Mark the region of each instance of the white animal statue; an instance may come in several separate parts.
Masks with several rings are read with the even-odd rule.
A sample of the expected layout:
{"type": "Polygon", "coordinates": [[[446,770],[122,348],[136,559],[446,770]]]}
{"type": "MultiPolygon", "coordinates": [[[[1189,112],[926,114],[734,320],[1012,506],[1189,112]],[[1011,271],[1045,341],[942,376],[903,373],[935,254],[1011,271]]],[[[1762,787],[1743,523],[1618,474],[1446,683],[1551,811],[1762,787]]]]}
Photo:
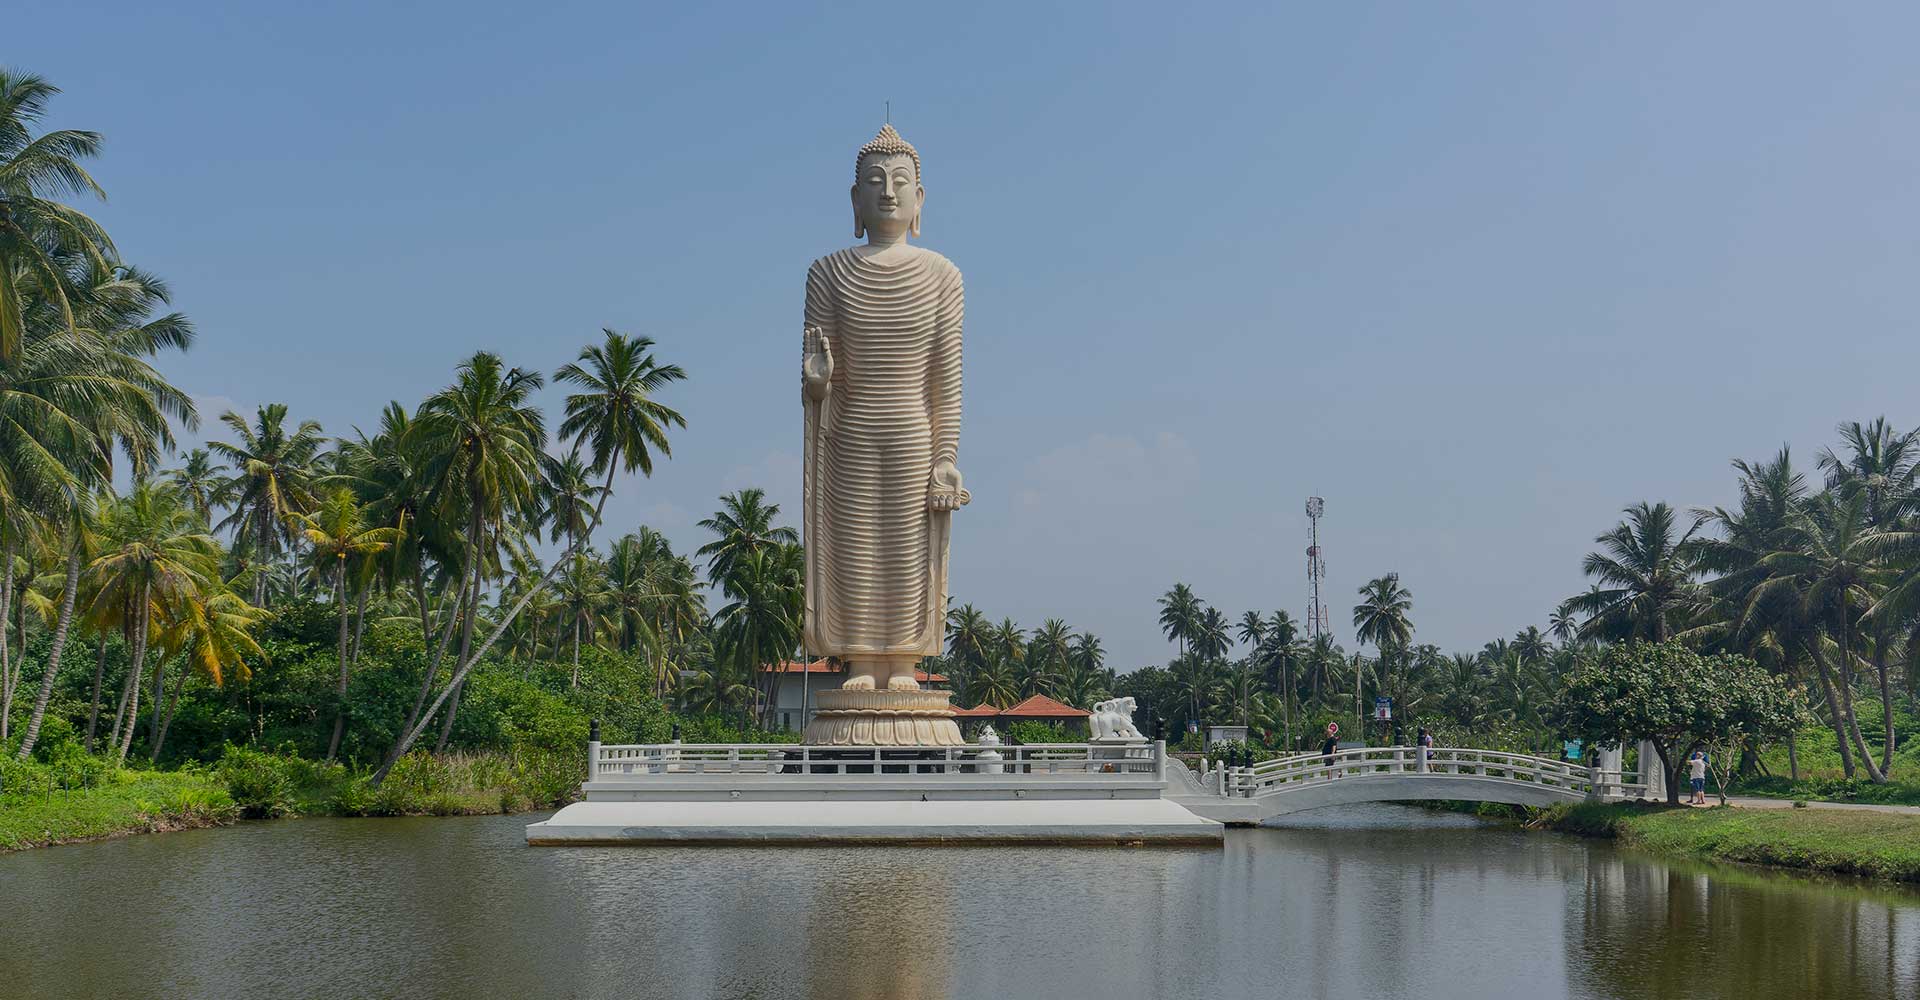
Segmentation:
{"type": "Polygon", "coordinates": [[[1095,703],[1090,720],[1091,741],[1129,740],[1144,740],[1144,736],[1135,726],[1131,716],[1135,708],[1135,700],[1129,696],[1095,703]]]}

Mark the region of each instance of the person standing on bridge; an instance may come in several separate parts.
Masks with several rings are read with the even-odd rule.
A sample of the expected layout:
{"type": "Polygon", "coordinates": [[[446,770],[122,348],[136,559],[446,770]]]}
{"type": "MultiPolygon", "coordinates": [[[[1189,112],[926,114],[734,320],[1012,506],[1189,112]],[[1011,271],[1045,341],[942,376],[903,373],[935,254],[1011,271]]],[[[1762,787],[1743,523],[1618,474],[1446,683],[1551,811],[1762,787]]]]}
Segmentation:
{"type": "Polygon", "coordinates": [[[1338,777],[1338,772],[1332,770],[1332,759],[1338,747],[1337,736],[1339,729],[1338,723],[1329,723],[1326,728],[1326,737],[1321,749],[1321,754],[1329,771],[1329,777],[1338,777]]]}
{"type": "Polygon", "coordinates": [[[1429,754],[1434,742],[1432,735],[1426,727],[1419,727],[1417,741],[1417,754],[1416,771],[1422,773],[1427,772],[1429,767],[1429,754]]]}

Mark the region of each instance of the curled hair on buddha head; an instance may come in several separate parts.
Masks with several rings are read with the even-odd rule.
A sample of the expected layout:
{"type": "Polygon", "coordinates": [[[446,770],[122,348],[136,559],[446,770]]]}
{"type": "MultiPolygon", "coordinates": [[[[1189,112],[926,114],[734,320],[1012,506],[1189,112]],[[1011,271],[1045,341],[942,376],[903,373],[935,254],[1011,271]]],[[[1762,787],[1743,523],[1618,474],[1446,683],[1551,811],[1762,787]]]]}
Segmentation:
{"type": "MultiPolygon", "coordinates": [[[[877,134],[857,151],[855,166],[855,184],[859,184],[859,176],[863,160],[870,155],[884,155],[903,154],[911,157],[915,166],[915,178],[917,186],[922,176],[922,164],[917,150],[889,124],[883,125],[877,134]]],[[[855,209],[855,238],[865,237],[865,225],[855,209]]],[[[910,224],[910,234],[916,237],[920,235],[920,219],[917,211],[910,224]]]]}
{"type": "Polygon", "coordinates": [[[917,150],[899,134],[890,124],[885,124],[874,138],[861,147],[856,154],[855,179],[857,183],[861,161],[868,155],[905,154],[913,158],[917,180],[921,174],[921,162],[917,150]]]}

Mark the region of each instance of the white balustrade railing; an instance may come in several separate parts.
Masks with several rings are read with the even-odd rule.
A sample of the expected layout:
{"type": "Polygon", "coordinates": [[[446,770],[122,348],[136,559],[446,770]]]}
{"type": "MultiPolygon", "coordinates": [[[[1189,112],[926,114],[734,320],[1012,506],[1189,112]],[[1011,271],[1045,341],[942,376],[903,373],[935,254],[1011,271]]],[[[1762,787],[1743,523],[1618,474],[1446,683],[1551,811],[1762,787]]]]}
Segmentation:
{"type": "MultiPolygon", "coordinates": [[[[1248,767],[1227,767],[1222,786],[1224,795],[1248,797],[1269,794],[1310,783],[1382,774],[1468,775],[1544,785],[1586,794],[1595,788],[1594,770],[1586,766],[1547,758],[1496,751],[1456,748],[1432,748],[1423,762],[1416,747],[1381,747],[1341,750],[1331,754],[1299,754],[1262,762],[1248,767]]],[[[1619,783],[1608,773],[1607,790],[1645,788],[1619,783]]]]}
{"type": "Polygon", "coordinates": [[[943,748],[818,746],[790,744],[653,744],[639,745],[589,744],[588,780],[641,780],[655,777],[741,775],[802,778],[809,776],[936,776],[985,775],[1060,776],[1119,775],[1165,780],[1166,755],[1164,742],[1127,745],[1051,744],[987,747],[973,745],[943,748]]]}
{"type": "MultiPolygon", "coordinates": [[[[986,747],[974,745],[940,748],[817,746],[790,744],[664,744],[618,745],[589,743],[589,780],[622,782],[734,776],[761,781],[805,781],[809,778],[858,778],[967,779],[974,776],[1016,776],[1037,781],[1098,776],[1167,781],[1169,766],[1186,767],[1168,755],[1164,741],[1115,746],[1073,743],[986,747]]],[[[1377,747],[1292,755],[1242,767],[1224,765],[1204,771],[1182,785],[1223,797],[1259,797],[1328,781],[1400,774],[1476,777],[1541,785],[1608,799],[1644,796],[1646,786],[1631,772],[1600,771],[1587,766],[1537,756],[1464,748],[1433,748],[1423,762],[1416,747],[1377,747]]]]}

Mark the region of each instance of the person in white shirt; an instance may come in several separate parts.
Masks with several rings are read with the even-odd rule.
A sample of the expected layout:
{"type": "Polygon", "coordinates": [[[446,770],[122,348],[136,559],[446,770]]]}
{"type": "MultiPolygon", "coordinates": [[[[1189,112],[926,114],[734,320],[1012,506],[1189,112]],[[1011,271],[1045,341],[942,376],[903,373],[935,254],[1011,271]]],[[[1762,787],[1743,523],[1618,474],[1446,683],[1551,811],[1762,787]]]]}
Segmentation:
{"type": "Polygon", "coordinates": [[[1708,761],[1703,749],[1695,748],[1687,762],[1691,787],[1691,805],[1706,805],[1704,790],[1708,761]]]}

